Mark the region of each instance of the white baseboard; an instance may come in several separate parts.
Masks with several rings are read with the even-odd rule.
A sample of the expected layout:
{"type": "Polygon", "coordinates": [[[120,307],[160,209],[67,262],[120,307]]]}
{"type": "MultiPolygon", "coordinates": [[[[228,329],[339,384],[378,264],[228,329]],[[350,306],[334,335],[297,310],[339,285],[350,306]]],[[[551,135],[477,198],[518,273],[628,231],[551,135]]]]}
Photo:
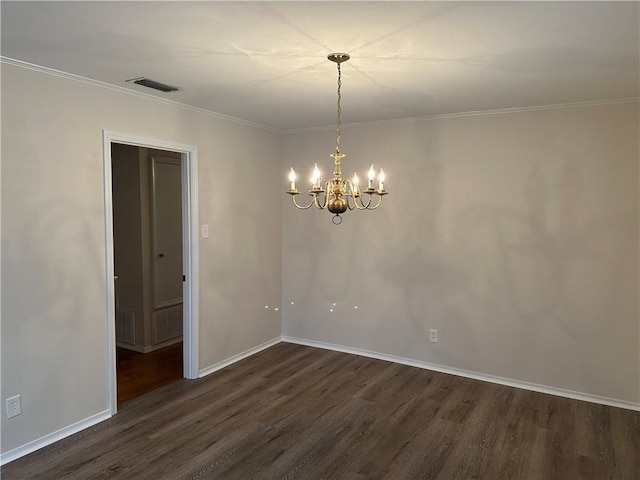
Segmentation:
{"type": "MultiPolygon", "coordinates": [[[[112,417],[109,409],[99,413],[30,442],[0,455],[0,465],[3,465],[67,437],[112,417]]],[[[262,344],[247,350],[199,371],[199,378],[214,372],[281,342],[282,337],[276,337],[262,344]]],[[[168,344],[173,343],[169,340],[168,344]]]]}
{"type": "MultiPolygon", "coordinates": [[[[600,396],[501,377],[395,356],[352,347],[287,336],[274,338],[262,344],[247,350],[199,371],[198,378],[203,377],[257,353],[278,343],[285,342],[320,348],[382,360],[420,368],[464,377],[562,397],[631,410],[640,411],[640,403],[600,396]]],[[[0,465],[3,465],[110,418],[111,414],[108,409],[37,439],[0,455],[0,465]]]]}
{"type": "Polygon", "coordinates": [[[241,360],[272,346],[282,341],[282,337],[276,337],[262,344],[235,355],[215,364],[200,370],[198,377],[201,378],[241,360]]]}
{"type": "Polygon", "coordinates": [[[283,336],[281,341],[320,348],[372,358],[420,368],[464,377],[509,386],[537,392],[620,408],[640,411],[640,403],[606,397],[522,381],[440,365],[357,348],[287,336],[283,336]]]}
{"type": "Polygon", "coordinates": [[[183,335],[157,344],[151,346],[142,346],[124,343],[125,342],[117,342],[116,345],[122,348],[144,354],[152,352],[160,349],[183,341],[183,335]]]}
{"type": "Polygon", "coordinates": [[[0,455],[0,465],[3,465],[35,451],[65,438],[110,418],[111,414],[109,410],[95,414],[85,419],[63,428],[39,438],[21,446],[0,455]]]}

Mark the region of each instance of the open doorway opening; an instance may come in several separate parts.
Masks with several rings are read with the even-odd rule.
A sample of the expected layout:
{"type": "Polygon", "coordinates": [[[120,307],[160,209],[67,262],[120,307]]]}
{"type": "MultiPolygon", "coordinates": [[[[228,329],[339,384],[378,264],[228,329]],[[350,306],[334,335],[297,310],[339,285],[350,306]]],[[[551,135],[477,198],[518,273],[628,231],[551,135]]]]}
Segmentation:
{"type": "Polygon", "coordinates": [[[183,377],[183,287],[182,200],[181,153],[117,143],[111,143],[114,253],[117,399],[119,405],[183,377]]]}
{"type": "Polygon", "coordinates": [[[197,199],[197,147],[104,130],[105,216],[107,292],[107,347],[110,409],[112,414],[117,411],[118,404],[181,377],[198,378],[198,232],[197,199]]]}

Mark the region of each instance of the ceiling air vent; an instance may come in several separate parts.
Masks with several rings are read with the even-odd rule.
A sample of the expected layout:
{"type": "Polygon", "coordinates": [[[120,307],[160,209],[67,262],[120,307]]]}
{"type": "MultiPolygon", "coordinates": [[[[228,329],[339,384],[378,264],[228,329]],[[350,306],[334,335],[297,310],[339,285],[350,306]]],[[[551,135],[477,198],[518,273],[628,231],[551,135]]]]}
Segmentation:
{"type": "Polygon", "coordinates": [[[162,83],[144,77],[134,78],[135,79],[126,80],[126,82],[130,82],[167,93],[168,92],[172,92],[180,90],[180,88],[162,83]]]}

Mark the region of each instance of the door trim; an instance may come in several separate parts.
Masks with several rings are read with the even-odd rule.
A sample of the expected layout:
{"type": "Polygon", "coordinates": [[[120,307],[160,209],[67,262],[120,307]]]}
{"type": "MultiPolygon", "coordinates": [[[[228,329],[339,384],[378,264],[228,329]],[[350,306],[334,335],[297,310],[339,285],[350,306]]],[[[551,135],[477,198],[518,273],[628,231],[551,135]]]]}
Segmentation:
{"type": "Polygon", "coordinates": [[[183,287],[184,296],[183,311],[183,377],[191,379],[198,378],[199,363],[198,359],[199,319],[199,231],[198,208],[198,150],[196,146],[183,144],[115,131],[103,130],[104,203],[105,231],[105,262],[107,349],[107,375],[108,385],[107,392],[109,409],[112,415],[117,412],[117,389],[115,315],[114,256],[113,231],[112,166],[111,151],[111,143],[118,143],[177,152],[181,153],[182,183],[183,243],[183,264],[185,279],[183,287]]]}

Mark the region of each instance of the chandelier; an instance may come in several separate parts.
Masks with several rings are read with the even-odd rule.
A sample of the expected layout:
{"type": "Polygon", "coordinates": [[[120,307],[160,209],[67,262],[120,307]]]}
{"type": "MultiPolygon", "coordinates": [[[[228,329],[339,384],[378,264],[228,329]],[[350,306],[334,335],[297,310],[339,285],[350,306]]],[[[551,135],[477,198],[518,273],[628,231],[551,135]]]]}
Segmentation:
{"type": "Polygon", "coordinates": [[[327,58],[337,64],[338,79],[337,84],[337,127],[336,152],[330,155],[334,160],[334,173],[332,178],[321,181],[319,167],[315,164],[311,179],[312,186],[309,194],[312,198],[308,205],[299,205],[295,197],[301,193],[296,187],[296,175],[292,167],[289,174],[290,188],[286,193],[291,194],[294,205],[300,209],[307,209],[315,205],[319,209],[325,209],[334,214],[332,222],[337,225],[343,221],[341,215],[348,210],[372,210],[378,208],[383,198],[387,193],[384,189],[385,174],[381,168],[378,177],[378,189],[374,188],[375,171],[373,165],[369,168],[367,189],[360,190],[358,177],[355,172],[352,179],[343,178],[341,171],[341,160],[345,155],[340,152],[341,126],[341,63],[351,59],[347,53],[331,53],[327,58]],[[364,193],[368,196],[363,198],[364,193]]]}

